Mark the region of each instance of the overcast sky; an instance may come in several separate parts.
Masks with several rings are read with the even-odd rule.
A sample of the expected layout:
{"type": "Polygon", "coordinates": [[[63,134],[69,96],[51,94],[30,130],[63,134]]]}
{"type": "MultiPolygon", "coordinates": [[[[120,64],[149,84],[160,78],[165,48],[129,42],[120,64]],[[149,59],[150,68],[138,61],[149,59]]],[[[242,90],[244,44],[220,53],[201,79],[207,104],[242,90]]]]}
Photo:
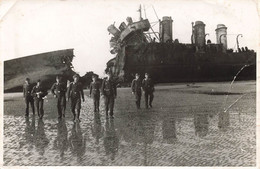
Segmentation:
{"type": "MultiPolygon", "coordinates": [[[[130,15],[136,22],[139,18],[138,9],[140,4],[144,5],[146,9],[146,15],[150,22],[158,21],[152,7],[154,7],[160,20],[164,16],[171,16],[173,20],[173,39],[178,39],[182,43],[190,43],[191,29],[191,23],[201,19],[206,25],[206,33],[211,34],[207,38],[216,43],[215,29],[217,24],[225,24],[228,28],[228,48],[235,48],[235,43],[236,35],[241,33],[243,36],[240,40],[240,46],[247,46],[252,49],[257,50],[258,36],[259,25],[256,0],[219,0],[215,1],[211,0],[158,0],[154,1],[120,0],[42,0],[2,0],[0,3],[0,15],[1,19],[0,28],[0,52],[2,60],[7,60],[19,57],[57,50],[73,48],[75,57],[73,63],[76,71],[83,75],[88,71],[93,71],[102,76],[108,60],[114,57],[109,51],[109,44],[110,36],[107,31],[107,27],[114,22],[117,27],[130,15]]],[[[152,28],[158,31],[158,24],[152,28]]]]}

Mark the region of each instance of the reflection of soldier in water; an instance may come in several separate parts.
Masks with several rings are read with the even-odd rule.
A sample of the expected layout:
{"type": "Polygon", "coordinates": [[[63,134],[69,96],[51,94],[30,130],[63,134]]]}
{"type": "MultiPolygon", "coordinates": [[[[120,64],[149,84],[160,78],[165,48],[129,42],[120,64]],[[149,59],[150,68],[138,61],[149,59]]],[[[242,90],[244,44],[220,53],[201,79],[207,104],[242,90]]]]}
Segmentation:
{"type": "Polygon", "coordinates": [[[140,143],[145,142],[143,143],[152,144],[154,139],[155,122],[156,122],[152,117],[150,113],[146,114],[138,114],[129,113],[129,115],[125,117],[127,117],[127,119],[123,119],[124,121],[124,126],[119,128],[121,134],[126,142],[131,142],[133,145],[139,142],[140,143]]]}
{"type": "Polygon", "coordinates": [[[173,143],[176,139],[177,138],[176,133],[176,121],[175,117],[167,117],[169,118],[164,118],[162,125],[162,129],[163,139],[166,140],[166,141],[168,144],[173,143]]]}
{"type": "Polygon", "coordinates": [[[68,133],[66,124],[65,120],[62,120],[58,122],[57,127],[57,137],[54,141],[54,146],[57,150],[58,148],[60,152],[60,157],[63,157],[64,156],[64,152],[68,149],[68,133]]]}
{"type": "Polygon", "coordinates": [[[100,116],[99,112],[94,112],[94,121],[92,126],[91,127],[92,135],[96,140],[96,142],[94,142],[98,145],[99,144],[99,140],[103,135],[103,129],[101,123],[100,116]]]}
{"type": "Polygon", "coordinates": [[[105,125],[104,143],[105,151],[107,156],[110,156],[111,160],[114,160],[115,158],[116,153],[118,152],[119,144],[119,139],[115,130],[114,125],[114,120],[112,119],[108,120],[106,120],[105,125]]]}
{"type": "Polygon", "coordinates": [[[227,129],[227,128],[230,124],[230,117],[229,112],[220,112],[218,117],[219,121],[218,122],[218,127],[221,129],[225,129],[223,130],[227,129]]]}
{"type": "Polygon", "coordinates": [[[149,155],[149,145],[151,145],[152,144],[154,140],[155,122],[150,115],[146,115],[148,116],[142,116],[138,117],[138,127],[136,131],[139,138],[139,141],[144,144],[142,144],[143,148],[143,159],[144,157],[143,165],[147,166],[148,164],[147,158],[149,155]]]}
{"type": "Polygon", "coordinates": [[[32,120],[31,124],[28,117],[26,118],[25,119],[25,125],[26,123],[25,129],[24,138],[26,142],[30,147],[31,149],[34,143],[35,131],[35,118],[33,115],[32,120]]]}
{"type": "Polygon", "coordinates": [[[202,114],[204,113],[198,114],[200,113],[195,113],[194,118],[195,134],[196,135],[200,137],[203,137],[207,135],[208,134],[209,124],[208,118],[208,114],[202,114]]]}
{"type": "Polygon", "coordinates": [[[155,122],[152,118],[151,120],[151,116],[141,116],[140,118],[139,116],[139,121],[137,122],[139,122],[138,126],[139,126],[137,130],[139,136],[141,140],[139,141],[143,142],[147,144],[152,144],[154,139],[155,122]],[[139,133],[138,131],[139,129],[139,133]]]}
{"type": "Polygon", "coordinates": [[[46,136],[44,128],[44,123],[42,119],[39,119],[38,122],[38,124],[35,137],[35,142],[36,150],[40,152],[39,153],[40,155],[44,155],[45,149],[46,147],[49,143],[49,141],[47,137],[46,136]]]}
{"type": "Polygon", "coordinates": [[[82,159],[81,157],[85,154],[86,148],[86,140],[84,136],[83,138],[83,132],[82,134],[81,128],[79,123],[74,123],[73,126],[71,133],[71,136],[69,138],[70,146],[72,154],[77,156],[78,160],[81,161],[82,159]]]}

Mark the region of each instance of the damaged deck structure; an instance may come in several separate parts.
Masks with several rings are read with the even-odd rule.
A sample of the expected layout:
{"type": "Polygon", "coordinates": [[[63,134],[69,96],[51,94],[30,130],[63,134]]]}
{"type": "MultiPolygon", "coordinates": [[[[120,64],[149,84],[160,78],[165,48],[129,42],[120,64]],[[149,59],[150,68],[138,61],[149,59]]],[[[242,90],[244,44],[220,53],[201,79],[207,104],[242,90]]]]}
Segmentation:
{"type": "Polygon", "coordinates": [[[237,45],[238,47],[236,51],[227,48],[227,27],[223,24],[218,24],[216,30],[216,45],[209,40],[206,41],[205,24],[201,21],[192,22],[191,37],[191,43],[189,44],[180,43],[177,39],[173,40],[172,25],[173,21],[171,17],[166,16],[159,20],[159,32],[154,32],[154,31],[148,19],[143,19],[140,15],[140,20],[134,23],[130,17],[126,18],[127,24],[122,22],[117,30],[114,24],[108,27],[108,31],[112,36],[110,41],[111,53],[116,56],[107,62],[107,67],[106,71],[110,71],[122,81],[127,82],[131,81],[133,78],[135,73],[139,72],[142,76],[146,72],[152,74],[154,80],[158,82],[186,82],[209,81],[224,81],[231,80],[241,68],[246,67],[240,74],[238,78],[240,80],[256,79],[256,54],[254,50],[250,50],[246,46],[239,48],[238,41],[239,33],[237,37],[237,45]]]}

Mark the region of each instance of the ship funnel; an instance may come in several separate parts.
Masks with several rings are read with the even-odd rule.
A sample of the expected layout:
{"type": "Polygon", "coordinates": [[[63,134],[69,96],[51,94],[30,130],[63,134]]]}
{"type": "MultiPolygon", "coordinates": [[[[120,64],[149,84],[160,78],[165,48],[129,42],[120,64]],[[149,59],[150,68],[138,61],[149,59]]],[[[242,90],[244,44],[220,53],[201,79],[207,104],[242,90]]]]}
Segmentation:
{"type": "Polygon", "coordinates": [[[196,21],[194,27],[194,40],[196,45],[201,47],[205,45],[205,24],[201,21],[196,21]]]}
{"type": "Polygon", "coordinates": [[[127,17],[126,20],[128,25],[130,25],[134,22],[133,21],[131,17],[127,17]]]}
{"type": "Polygon", "coordinates": [[[122,22],[119,27],[120,30],[122,31],[126,29],[127,25],[126,26],[125,22],[122,22]]]}
{"type": "Polygon", "coordinates": [[[224,49],[226,50],[227,48],[227,27],[223,24],[218,24],[217,27],[216,31],[215,29],[216,33],[216,40],[217,44],[223,44],[224,49]]]}
{"type": "Polygon", "coordinates": [[[114,24],[113,24],[111,25],[110,25],[107,29],[109,33],[110,33],[115,37],[119,37],[120,35],[120,31],[116,28],[114,24]]]}
{"type": "Polygon", "coordinates": [[[161,23],[160,21],[160,34],[161,38],[160,36],[162,42],[170,42],[168,41],[172,42],[172,23],[173,21],[171,17],[165,16],[162,19],[161,23]]]}

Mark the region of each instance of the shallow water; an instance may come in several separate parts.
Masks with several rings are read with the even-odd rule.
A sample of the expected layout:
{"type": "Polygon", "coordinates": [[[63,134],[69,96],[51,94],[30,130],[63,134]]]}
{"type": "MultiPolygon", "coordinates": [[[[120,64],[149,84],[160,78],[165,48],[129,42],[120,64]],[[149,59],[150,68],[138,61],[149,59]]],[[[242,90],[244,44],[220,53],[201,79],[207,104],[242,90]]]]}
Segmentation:
{"type": "MultiPolygon", "coordinates": [[[[50,96],[44,101],[45,115],[43,121],[31,115],[28,119],[24,118],[24,103],[21,93],[5,94],[4,111],[4,165],[76,165],[84,166],[99,165],[125,165],[138,166],[142,165],[175,166],[255,166],[256,160],[256,138],[255,134],[256,116],[256,87],[254,81],[235,83],[230,93],[226,93],[230,83],[202,83],[194,85],[183,85],[157,86],[153,108],[137,110],[134,103],[134,98],[129,89],[125,88],[118,89],[118,96],[115,106],[115,120],[106,120],[104,116],[103,105],[101,100],[101,111],[93,114],[92,101],[89,97],[83,104],[81,116],[81,123],[73,123],[71,114],[67,104],[66,120],[58,122],[57,117],[55,100],[50,96]],[[223,110],[229,106],[241,95],[245,95],[224,114],[223,110]],[[230,94],[225,104],[226,94],[230,94]]],[[[86,96],[89,91],[85,91],[86,96]]]]}

